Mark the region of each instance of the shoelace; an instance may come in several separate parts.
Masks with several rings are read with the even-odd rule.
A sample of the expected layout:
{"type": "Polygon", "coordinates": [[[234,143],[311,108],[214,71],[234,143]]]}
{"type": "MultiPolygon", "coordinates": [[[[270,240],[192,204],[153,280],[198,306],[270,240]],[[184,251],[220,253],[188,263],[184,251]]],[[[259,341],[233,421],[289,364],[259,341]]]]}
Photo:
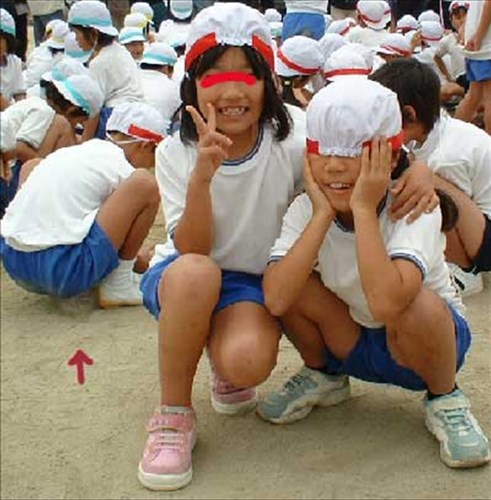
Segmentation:
{"type": "Polygon", "coordinates": [[[180,430],[176,428],[167,426],[157,426],[149,430],[149,432],[158,434],[154,442],[154,445],[157,451],[161,451],[165,448],[174,451],[179,451],[185,445],[184,433],[180,430]]]}
{"type": "Polygon", "coordinates": [[[449,426],[453,432],[461,433],[462,432],[469,433],[472,428],[472,425],[468,416],[466,409],[462,408],[458,409],[444,410],[442,412],[444,419],[445,424],[449,426]]]}
{"type": "Polygon", "coordinates": [[[284,384],[282,392],[287,393],[292,393],[296,391],[297,389],[303,385],[305,380],[307,380],[307,377],[306,377],[300,373],[298,373],[294,375],[284,384]]]}

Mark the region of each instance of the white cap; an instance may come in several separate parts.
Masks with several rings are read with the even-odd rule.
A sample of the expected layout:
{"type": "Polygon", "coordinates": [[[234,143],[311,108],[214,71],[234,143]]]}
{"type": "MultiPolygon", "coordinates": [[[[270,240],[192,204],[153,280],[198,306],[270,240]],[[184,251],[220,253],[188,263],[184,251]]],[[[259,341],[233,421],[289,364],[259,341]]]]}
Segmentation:
{"type": "Polygon", "coordinates": [[[406,14],[400,18],[397,22],[396,29],[397,32],[404,34],[410,31],[414,31],[420,29],[420,25],[416,18],[410,14],[406,14]]]}
{"type": "Polygon", "coordinates": [[[451,2],[449,6],[449,10],[450,14],[456,9],[461,8],[465,8],[463,9],[468,10],[470,6],[469,1],[455,0],[451,2]]]}
{"type": "Polygon", "coordinates": [[[0,30],[15,37],[16,35],[16,29],[15,22],[13,16],[9,12],[2,8],[0,8],[0,30]]]}
{"type": "Polygon", "coordinates": [[[141,102],[127,102],[119,105],[115,106],[111,115],[107,122],[106,127],[107,132],[119,132],[132,137],[145,141],[159,143],[165,136],[166,126],[161,114],[148,104],[141,102]]]}
{"type": "Polygon", "coordinates": [[[169,44],[161,42],[156,42],[149,45],[144,51],[140,64],[146,64],[155,65],[159,66],[166,65],[174,66],[177,61],[177,53],[169,44]]]}
{"type": "Polygon", "coordinates": [[[217,3],[200,11],[191,23],[190,30],[186,46],[185,66],[187,70],[195,60],[206,51],[221,44],[240,47],[246,45],[251,46],[261,54],[273,70],[274,60],[273,43],[268,24],[263,15],[257,10],[240,3],[217,3]]]}
{"type": "Polygon", "coordinates": [[[50,38],[46,41],[46,45],[51,48],[56,49],[65,49],[65,40],[66,36],[71,32],[67,23],[63,21],[60,21],[54,25],[50,38]]]}
{"type": "Polygon", "coordinates": [[[336,50],[348,43],[344,37],[336,33],[325,33],[321,39],[318,42],[319,47],[323,55],[324,63],[332,53],[336,50]]]}
{"type": "Polygon", "coordinates": [[[283,23],[281,22],[274,22],[274,21],[268,23],[270,29],[271,35],[273,38],[277,38],[282,36],[283,23]]]}
{"type": "Polygon", "coordinates": [[[56,24],[61,23],[62,23],[66,22],[60,19],[52,19],[46,24],[45,31],[45,36],[51,36],[51,35],[56,24]]]}
{"type": "Polygon", "coordinates": [[[124,19],[124,27],[129,27],[138,28],[142,29],[146,27],[149,22],[148,18],[143,14],[139,12],[135,12],[126,15],[124,19]]]}
{"type": "Polygon", "coordinates": [[[178,19],[183,20],[191,17],[193,10],[193,0],[170,0],[170,11],[173,16],[178,19]]]}
{"type": "Polygon", "coordinates": [[[423,40],[430,46],[436,46],[442,38],[444,34],[444,29],[440,22],[432,21],[421,21],[421,32],[423,40]]]}
{"type": "Polygon", "coordinates": [[[146,37],[145,37],[141,28],[131,27],[123,27],[120,32],[118,39],[120,44],[125,45],[129,43],[136,42],[146,42],[146,37]]]}
{"type": "Polygon", "coordinates": [[[348,17],[340,20],[331,21],[333,22],[326,28],[326,33],[333,33],[338,34],[342,36],[346,36],[350,30],[352,28],[357,25],[356,21],[352,17],[348,17]]]}
{"type": "Polygon", "coordinates": [[[71,76],[78,75],[89,75],[89,70],[82,63],[75,59],[70,57],[63,57],[60,61],[56,63],[50,71],[43,74],[41,79],[48,82],[55,80],[63,80],[71,76]]]}
{"type": "Polygon", "coordinates": [[[370,62],[364,53],[353,46],[356,44],[347,44],[334,51],[326,61],[323,69],[325,78],[331,82],[343,79],[351,78],[355,77],[357,80],[365,78],[370,74],[372,68],[370,62]]]}
{"type": "Polygon", "coordinates": [[[274,8],[269,8],[265,10],[264,15],[267,21],[270,22],[280,22],[282,21],[282,17],[280,12],[274,8]]]}
{"type": "Polygon", "coordinates": [[[420,23],[426,21],[431,21],[440,23],[441,21],[440,17],[435,11],[431,10],[427,10],[423,12],[418,16],[418,20],[420,23]]]}
{"type": "Polygon", "coordinates": [[[323,62],[323,58],[317,41],[308,37],[297,35],[287,39],[278,50],[276,56],[276,64],[275,71],[279,76],[288,77],[299,75],[315,75],[320,69],[323,62]]]}
{"type": "Polygon", "coordinates": [[[369,80],[349,79],[330,84],[316,93],[308,105],[306,113],[307,147],[308,152],[326,155],[349,157],[356,157],[361,155],[363,146],[377,136],[386,136],[392,144],[394,149],[399,149],[402,144],[402,123],[400,109],[397,96],[393,91],[376,82],[369,80]]]}
{"type": "Polygon", "coordinates": [[[380,30],[384,29],[390,20],[391,14],[390,5],[383,0],[359,0],[356,7],[359,16],[369,28],[376,30],[380,30]]]}
{"type": "Polygon", "coordinates": [[[81,108],[91,117],[99,113],[104,101],[104,97],[98,83],[89,75],[74,75],[62,80],[52,80],[52,82],[61,94],[68,100],[76,106],[81,108]]]}
{"type": "Polygon", "coordinates": [[[136,2],[131,6],[130,13],[140,13],[144,15],[145,15],[148,20],[148,21],[152,22],[154,15],[154,11],[152,7],[146,2],[136,2]]]}
{"type": "Polygon", "coordinates": [[[0,130],[0,152],[4,153],[12,151],[16,149],[16,135],[14,121],[5,119],[2,115],[4,113],[0,112],[0,121],[1,125],[0,130]]]}
{"type": "Polygon", "coordinates": [[[65,58],[72,58],[82,63],[87,62],[91,55],[91,51],[84,51],[79,45],[76,39],[76,36],[74,32],[70,32],[65,38],[65,58]]]}
{"type": "Polygon", "coordinates": [[[110,12],[105,4],[98,0],[83,0],[73,4],[70,9],[68,15],[68,23],[77,26],[93,28],[110,36],[118,36],[118,30],[113,26],[110,12]]]}
{"type": "Polygon", "coordinates": [[[389,33],[383,38],[381,43],[376,52],[378,53],[402,57],[410,57],[412,53],[411,45],[407,38],[403,35],[399,33],[389,33]]]}

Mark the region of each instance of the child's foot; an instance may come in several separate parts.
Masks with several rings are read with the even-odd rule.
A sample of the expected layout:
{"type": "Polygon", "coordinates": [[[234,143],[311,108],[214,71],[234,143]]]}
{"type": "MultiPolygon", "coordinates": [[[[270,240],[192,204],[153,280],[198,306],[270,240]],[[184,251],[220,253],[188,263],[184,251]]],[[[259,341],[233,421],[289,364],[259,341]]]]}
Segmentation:
{"type": "Polygon", "coordinates": [[[124,277],[118,276],[116,280],[110,275],[100,283],[99,288],[99,304],[101,308],[110,308],[124,306],[137,306],[143,304],[143,297],[139,287],[141,279],[141,275],[131,272],[124,277]]]}
{"type": "Polygon", "coordinates": [[[256,387],[248,388],[238,388],[224,380],[219,378],[215,372],[213,372],[213,379],[211,395],[211,400],[212,406],[217,413],[223,414],[231,416],[252,410],[257,404],[256,387]]]}
{"type": "Polygon", "coordinates": [[[279,391],[269,393],[258,405],[257,412],[260,417],[267,421],[277,424],[291,423],[304,418],[310,413],[314,406],[328,406],[338,404],[350,398],[350,387],[348,375],[328,375],[320,371],[311,369],[304,366],[299,372],[291,377],[279,391]]]}
{"type": "Polygon", "coordinates": [[[480,293],[483,289],[483,282],[481,274],[476,275],[464,271],[456,265],[448,265],[451,272],[451,276],[455,286],[461,297],[464,298],[480,293]]]}
{"type": "Polygon", "coordinates": [[[478,423],[471,413],[469,399],[457,388],[452,393],[441,396],[431,400],[425,399],[424,403],[426,412],[426,425],[429,430],[440,441],[440,458],[450,468],[466,468],[479,466],[490,461],[490,453],[489,444],[487,439],[478,423]]]}
{"type": "Polygon", "coordinates": [[[138,477],[141,484],[150,490],[176,490],[189,484],[192,478],[192,465],[191,454],[196,441],[196,418],[194,412],[191,408],[162,406],[155,411],[147,426],[148,437],[139,466],[138,477]]]}

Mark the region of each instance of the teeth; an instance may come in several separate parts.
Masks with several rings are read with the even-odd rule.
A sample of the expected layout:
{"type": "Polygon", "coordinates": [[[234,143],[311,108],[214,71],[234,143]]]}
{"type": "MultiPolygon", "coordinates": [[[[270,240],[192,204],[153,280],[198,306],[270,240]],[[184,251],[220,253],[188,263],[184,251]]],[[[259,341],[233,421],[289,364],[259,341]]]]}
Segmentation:
{"type": "Polygon", "coordinates": [[[221,109],[221,113],[228,116],[237,116],[242,114],[245,113],[246,108],[244,107],[227,107],[221,109]]]}
{"type": "Polygon", "coordinates": [[[327,185],[329,186],[328,187],[332,189],[347,189],[351,187],[351,185],[350,184],[340,183],[331,183],[327,185]]]}

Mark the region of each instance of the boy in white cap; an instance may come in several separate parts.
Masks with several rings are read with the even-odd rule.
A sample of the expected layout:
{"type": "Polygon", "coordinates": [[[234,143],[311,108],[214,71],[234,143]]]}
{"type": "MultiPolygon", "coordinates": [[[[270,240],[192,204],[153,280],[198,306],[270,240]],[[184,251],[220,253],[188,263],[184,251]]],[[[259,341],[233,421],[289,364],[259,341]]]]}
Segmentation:
{"type": "Polygon", "coordinates": [[[140,72],[145,101],[158,111],[166,123],[167,128],[169,128],[173,117],[177,111],[181,103],[179,92],[179,87],[172,79],[173,69],[177,59],[177,54],[171,46],[165,43],[159,42],[155,42],[148,47],[144,52],[140,65],[140,72]]]}
{"type": "Polygon", "coordinates": [[[366,78],[370,73],[372,69],[371,62],[356,46],[363,47],[358,44],[346,44],[333,52],[326,60],[323,67],[324,77],[329,83],[340,79],[353,78],[366,78]]]}
{"type": "Polygon", "coordinates": [[[378,47],[387,33],[386,29],[391,17],[391,12],[390,5],[384,0],[359,0],[357,4],[357,18],[359,26],[352,29],[347,36],[349,42],[360,43],[368,47],[378,47]]]}
{"type": "Polygon", "coordinates": [[[133,27],[124,27],[120,32],[118,37],[119,43],[125,47],[129,52],[135,61],[139,62],[142,58],[145,46],[146,38],[141,28],[133,27]]]}
{"type": "Polygon", "coordinates": [[[68,15],[68,23],[76,35],[78,43],[83,50],[92,50],[92,55],[89,61],[88,65],[91,76],[97,81],[104,95],[104,104],[100,116],[89,120],[86,124],[82,138],[86,140],[93,137],[104,138],[105,134],[105,125],[113,107],[119,104],[127,102],[143,102],[143,93],[136,63],[127,50],[117,42],[118,31],[112,24],[110,13],[105,4],[97,0],[83,0],[72,5],[68,15]]]}
{"type": "Polygon", "coordinates": [[[440,440],[440,457],[448,467],[474,467],[490,461],[488,439],[471,413],[469,401],[455,383],[456,372],[461,368],[472,337],[463,313],[463,306],[452,285],[444,257],[445,239],[441,228],[456,221],[446,220],[439,209],[423,215],[409,227],[405,219],[393,223],[387,211],[391,173],[402,145],[401,115],[396,94],[374,81],[352,79],[333,83],[314,96],[307,110],[307,156],[304,169],[306,192],[295,199],[284,218],[281,234],[274,244],[263,282],[266,304],[272,314],[281,317],[289,338],[300,352],[306,365],[278,391],[267,395],[258,407],[259,415],[272,423],[288,423],[304,418],[317,405],[329,406],[346,400],[350,393],[348,375],[370,382],[389,384],[416,391],[427,391],[424,403],[427,428],[440,440]]]}
{"type": "Polygon", "coordinates": [[[438,46],[444,35],[444,28],[439,22],[433,21],[421,21],[421,44],[422,50],[414,55],[416,59],[432,68],[439,77],[441,84],[445,84],[445,78],[436,64],[434,57],[438,46]]]}
{"type": "Polygon", "coordinates": [[[5,109],[13,102],[26,98],[26,85],[22,70],[22,62],[20,58],[15,55],[16,34],[16,30],[14,18],[4,9],[0,7],[0,112],[5,109]]]}
{"type": "Polygon", "coordinates": [[[106,141],[95,139],[76,146],[59,150],[38,163],[24,182],[6,212],[1,228],[0,248],[6,270],[19,285],[33,292],[64,297],[76,296],[99,284],[99,303],[101,307],[110,307],[142,304],[138,278],[133,272],[136,256],[153,223],[160,201],[157,185],[152,174],[145,170],[154,167],[156,145],[163,139],[164,129],[163,121],[157,112],[144,103],[126,103],[116,107],[109,121],[106,141]]]}
{"type": "Polygon", "coordinates": [[[404,35],[411,31],[415,31],[419,30],[420,26],[418,20],[413,16],[409,14],[406,14],[397,21],[396,26],[396,32],[404,35]]]}

